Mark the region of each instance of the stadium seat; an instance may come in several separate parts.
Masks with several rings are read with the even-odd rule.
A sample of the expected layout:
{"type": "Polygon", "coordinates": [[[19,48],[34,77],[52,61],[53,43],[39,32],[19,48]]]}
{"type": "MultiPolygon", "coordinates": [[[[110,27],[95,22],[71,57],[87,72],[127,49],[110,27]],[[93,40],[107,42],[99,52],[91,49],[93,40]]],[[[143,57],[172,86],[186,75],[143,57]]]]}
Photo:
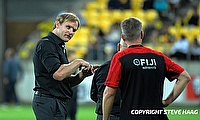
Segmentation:
{"type": "Polygon", "coordinates": [[[99,3],[102,3],[107,5],[107,4],[109,0],[95,0],[99,3]]]}
{"type": "Polygon", "coordinates": [[[145,20],[147,23],[151,23],[155,21],[154,20],[158,18],[158,14],[156,10],[155,9],[151,9],[146,11],[145,12],[145,20]]]}
{"type": "Polygon", "coordinates": [[[99,9],[102,10],[107,10],[108,8],[108,0],[97,0],[97,4],[99,5],[99,9]]]}
{"type": "Polygon", "coordinates": [[[86,10],[85,9],[82,13],[83,16],[86,20],[86,24],[89,26],[98,26],[98,25],[99,21],[98,23],[99,12],[97,12],[97,10],[90,11],[86,10]]]}
{"type": "Polygon", "coordinates": [[[76,48],[76,52],[77,58],[83,58],[88,52],[88,48],[83,46],[79,46],[81,47],[76,48]]]}
{"type": "Polygon", "coordinates": [[[110,26],[111,28],[112,22],[109,20],[111,19],[103,19],[105,20],[101,20],[99,26],[101,30],[105,33],[108,33],[110,30],[110,26]]]}
{"type": "Polygon", "coordinates": [[[187,37],[188,37],[188,33],[190,33],[190,29],[189,31],[188,27],[181,27],[179,31],[180,31],[180,34],[182,34],[186,36],[187,37]]]}
{"type": "Polygon", "coordinates": [[[174,35],[174,37],[176,40],[180,38],[180,33],[178,29],[174,26],[170,26],[168,29],[169,35],[170,33],[173,37],[174,35]]]}
{"type": "Polygon", "coordinates": [[[133,11],[131,10],[124,10],[123,13],[123,19],[130,17],[133,17],[133,11]]]}
{"type": "Polygon", "coordinates": [[[190,31],[190,33],[189,33],[191,41],[195,38],[199,38],[200,40],[200,31],[199,27],[193,27],[190,31]]]}
{"type": "Polygon", "coordinates": [[[90,34],[90,28],[86,26],[83,26],[79,29],[81,30],[76,31],[79,33],[77,34],[81,36],[84,35],[89,36],[90,34]]]}
{"type": "Polygon", "coordinates": [[[110,18],[112,21],[114,23],[122,20],[122,14],[121,10],[119,10],[115,9],[117,10],[112,10],[111,12],[112,16],[110,18]]]}
{"type": "Polygon", "coordinates": [[[86,4],[86,8],[85,9],[89,11],[93,11],[98,9],[99,8],[99,4],[95,1],[91,1],[93,2],[89,2],[86,4]]]}
{"type": "Polygon", "coordinates": [[[131,9],[135,11],[142,10],[142,8],[144,0],[131,0],[131,9]]]}
{"type": "Polygon", "coordinates": [[[133,15],[136,17],[137,17],[142,20],[146,20],[143,18],[145,18],[145,14],[143,10],[138,10],[140,11],[133,11],[133,15]]]}
{"type": "Polygon", "coordinates": [[[106,9],[105,9],[99,12],[99,18],[100,20],[107,19],[109,18],[109,20],[112,14],[110,13],[112,12],[106,9]]]}

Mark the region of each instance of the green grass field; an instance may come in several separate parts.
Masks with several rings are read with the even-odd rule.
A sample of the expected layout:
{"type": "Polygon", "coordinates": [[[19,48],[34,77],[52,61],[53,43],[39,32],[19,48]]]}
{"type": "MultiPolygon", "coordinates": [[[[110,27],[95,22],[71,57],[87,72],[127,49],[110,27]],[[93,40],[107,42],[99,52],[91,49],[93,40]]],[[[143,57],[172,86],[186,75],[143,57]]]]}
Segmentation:
{"type": "MultiPolygon", "coordinates": [[[[22,105],[17,107],[15,106],[1,106],[0,109],[0,120],[35,120],[35,118],[32,110],[31,105],[22,105]]],[[[176,107],[172,107],[165,109],[170,111],[168,112],[171,112],[168,116],[170,120],[200,120],[200,107],[182,107],[184,108],[176,107]],[[192,114],[186,113],[188,114],[181,114],[181,115],[174,113],[177,111],[185,112],[190,111],[190,112],[193,111],[196,110],[195,112],[197,113],[198,111],[198,114],[192,114]]],[[[95,120],[96,116],[95,112],[94,114],[95,108],[95,106],[93,105],[79,105],[78,110],[77,116],[77,120],[95,120]]]]}

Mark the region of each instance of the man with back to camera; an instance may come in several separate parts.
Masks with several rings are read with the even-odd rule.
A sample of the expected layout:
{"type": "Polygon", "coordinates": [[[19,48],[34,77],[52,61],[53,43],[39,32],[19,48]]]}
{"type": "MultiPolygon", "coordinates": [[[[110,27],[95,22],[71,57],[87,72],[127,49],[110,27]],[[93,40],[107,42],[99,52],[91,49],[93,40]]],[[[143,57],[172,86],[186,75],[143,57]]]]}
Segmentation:
{"type": "Polygon", "coordinates": [[[138,18],[132,17],[126,19],[121,22],[122,38],[128,46],[128,48],[121,52],[115,54],[112,59],[107,78],[105,84],[106,85],[103,96],[103,120],[109,120],[110,109],[111,110],[116,92],[116,88],[120,88],[121,92],[122,104],[121,102],[120,120],[168,120],[166,113],[165,115],[163,107],[165,107],[172,103],[182,92],[188,83],[191,79],[190,75],[183,68],[166,56],[160,52],[158,52],[142,45],[142,41],[144,34],[142,30],[142,23],[138,18]],[[163,94],[163,86],[165,77],[170,81],[177,80],[172,91],[165,100],[162,100],[163,94]],[[158,112],[157,114],[153,114],[153,110],[158,112]],[[142,113],[137,112],[142,110],[142,113]]]}
{"type": "Polygon", "coordinates": [[[69,63],[67,56],[65,52],[65,42],[68,42],[73,36],[80,26],[80,20],[75,14],[71,13],[62,13],[57,16],[54,24],[52,32],[49,32],[49,34],[38,42],[35,49],[33,58],[35,78],[35,87],[33,90],[35,91],[32,106],[37,120],[66,120],[67,116],[67,108],[69,99],[71,98],[73,93],[71,88],[77,85],[82,82],[84,78],[93,74],[94,70],[97,66],[93,66],[89,64],[90,63],[81,59],[76,59],[69,63]],[[79,68],[83,68],[75,75],[71,75],[79,68]]]}
{"type": "MultiPolygon", "coordinates": [[[[102,104],[103,92],[105,88],[104,83],[106,79],[110,65],[111,60],[109,60],[101,65],[95,72],[93,77],[91,89],[90,96],[92,100],[96,103],[96,111],[97,116],[96,120],[101,120],[103,119],[102,104]]],[[[110,120],[119,120],[120,112],[120,101],[121,103],[120,91],[121,90],[117,89],[117,94],[116,94],[112,109],[111,111],[110,120]]],[[[122,51],[127,48],[127,46],[125,42],[121,39],[117,46],[119,52],[122,51]]]]}

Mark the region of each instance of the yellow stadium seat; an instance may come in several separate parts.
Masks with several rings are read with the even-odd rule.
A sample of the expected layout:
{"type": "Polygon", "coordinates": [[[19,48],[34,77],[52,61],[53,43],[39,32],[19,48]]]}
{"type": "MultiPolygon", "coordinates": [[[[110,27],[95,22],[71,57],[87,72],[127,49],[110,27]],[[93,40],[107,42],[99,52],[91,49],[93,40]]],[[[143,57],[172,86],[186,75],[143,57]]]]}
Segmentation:
{"type": "Polygon", "coordinates": [[[112,10],[111,12],[112,16],[109,18],[111,19],[113,23],[118,22],[122,20],[122,14],[121,10],[119,10],[115,9],[117,10],[112,10]]]}
{"type": "Polygon", "coordinates": [[[179,39],[180,38],[180,34],[179,29],[175,28],[177,27],[172,26],[171,25],[168,29],[169,34],[173,35],[175,38],[175,39],[179,39]]]}
{"type": "Polygon", "coordinates": [[[147,23],[152,23],[154,20],[158,18],[158,14],[156,10],[152,9],[151,10],[147,10],[145,13],[145,19],[147,23]]]}
{"type": "Polygon", "coordinates": [[[190,30],[189,31],[188,27],[181,27],[180,30],[180,34],[186,35],[186,38],[188,34],[190,30]]]}
{"type": "Polygon", "coordinates": [[[95,18],[99,16],[99,12],[96,10],[92,10],[94,11],[85,11],[82,13],[83,15],[87,20],[91,18],[95,18]]]}
{"type": "Polygon", "coordinates": [[[27,59],[28,58],[30,53],[26,50],[20,50],[19,53],[20,58],[25,59],[27,59]]]}
{"type": "Polygon", "coordinates": [[[99,12],[98,12],[95,10],[91,11],[83,11],[82,14],[85,19],[86,19],[86,24],[89,26],[98,26],[98,22],[99,12]]]}
{"type": "Polygon", "coordinates": [[[99,3],[102,3],[107,4],[109,0],[95,0],[99,3]]]}
{"type": "Polygon", "coordinates": [[[101,30],[105,33],[108,33],[110,30],[110,26],[111,28],[112,22],[108,19],[103,19],[105,20],[101,20],[99,26],[101,30]]]}
{"type": "Polygon", "coordinates": [[[80,28],[81,29],[77,31],[80,36],[84,35],[89,36],[90,34],[90,28],[85,26],[83,26],[80,28]]]}
{"type": "Polygon", "coordinates": [[[88,48],[84,46],[80,46],[76,48],[76,52],[77,58],[82,58],[87,54],[88,50],[88,48]]]}
{"type": "Polygon", "coordinates": [[[77,45],[79,46],[83,46],[87,47],[88,45],[89,40],[88,37],[80,37],[78,38],[77,39],[77,45]]]}
{"type": "Polygon", "coordinates": [[[75,46],[76,41],[72,38],[72,39],[67,42],[66,41],[66,45],[71,47],[75,46]]]}
{"type": "Polygon", "coordinates": [[[96,0],[97,4],[98,4],[99,10],[107,10],[108,8],[108,0],[96,0]]]}
{"type": "Polygon", "coordinates": [[[197,36],[200,35],[200,31],[199,27],[194,27],[191,29],[191,33],[197,36]]]}
{"type": "Polygon", "coordinates": [[[87,20],[87,25],[90,26],[94,26],[99,27],[99,22],[97,18],[92,18],[87,20]]]}
{"type": "Polygon", "coordinates": [[[93,11],[99,8],[99,4],[95,1],[91,1],[93,2],[88,2],[86,5],[86,10],[91,11],[93,11]]]}
{"type": "Polygon", "coordinates": [[[145,18],[145,14],[143,10],[138,10],[140,11],[133,11],[133,16],[137,17],[142,20],[146,20],[143,18],[145,18]]]}
{"type": "Polygon", "coordinates": [[[97,8],[100,10],[107,10],[108,8],[107,3],[100,2],[99,4],[98,2],[99,7],[97,8]]]}
{"type": "Polygon", "coordinates": [[[198,27],[194,27],[190,29],[190,33],[189,34],[191,42],[194,38],[200,38],[200,29],[198,27]]]}
{"type": "Polygon", "coordinates": [[[110,11],[108,10],[103,10],[99,12],[99,20],[110,19],[111,15],[112,15],[110,11]]]}
{"type": "Polygon", "coordinates": [[[123,15],[123,19],[130,17],[133,17],[133,11],[131,10],[123,10],[122,13],[123,15]]]}
{"type": "Polygon", "coordinates": [[[141,10],[143,5],[144,0],[131,0],[131,9],[135,11],[141,10]]]}

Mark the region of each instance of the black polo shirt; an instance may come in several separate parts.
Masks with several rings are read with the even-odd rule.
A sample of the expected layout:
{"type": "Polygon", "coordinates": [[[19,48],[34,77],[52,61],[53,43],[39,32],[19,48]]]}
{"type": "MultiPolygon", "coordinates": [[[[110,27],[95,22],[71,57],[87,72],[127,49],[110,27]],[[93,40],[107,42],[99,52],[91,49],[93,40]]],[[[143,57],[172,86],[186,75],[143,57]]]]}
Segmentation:
{"type": "MultiPolygon", "coordinates": [[[[96,113],[100,115],[102,115],[103,114],[102,109],[103,92],[105,88],[105,85],[104,85],[108,72],[110,66],[110,62],[112,61],[108,61],[103,64],[96,70],[92,81],[91,92],[90,96],[93,101],[96,102],[96,113]]],[[[110,114],[112,115],[119,116],[120,114],[120,91],[118,88],[116,94],[114,101],[112,109],[110,114]]]]}
{"type": "Polygon", "coordinates": [[[122,105],[121,103],[120,119],[123,120],[166,120],[167,118],[163,111],[162,99],[163,95],[163,87],[165,76],[169,81],[173,81],[175,77],[185,70],[166,56],[161,53],[141,45],[133,45],[121,52],[119,52],[113,56],[110,67],[109,72],[105,84],[106,86],[115,87],[119,87],[121,91],[122,105]],[[153,114],[148,111],[162,111],[161,113],[157,113],[153,114]],[[139,114],[134,112],[136,111],[143,111],[139,114]]]}
{"type": "Polygon", "coordinates": [[[53,77],[54,72],[59,68],[61,64],[65,64],[69,63],[68,59],[67,58],[66,53],[64,53],[64,49],[63,45],[65,45],[64,41],[51,32],[47,35],[47,36],[38,41],[38,42],[35,49],[33,57],[34,70],[35,76],[35,88],[32,90],[37,91],[38,91],[42,93],[54,96],[58,98],[65,99],[67,99],[72,97],[72,90],[69,85],[68,80],[67,78],[61,81],[55,80],[53,77]]]}

